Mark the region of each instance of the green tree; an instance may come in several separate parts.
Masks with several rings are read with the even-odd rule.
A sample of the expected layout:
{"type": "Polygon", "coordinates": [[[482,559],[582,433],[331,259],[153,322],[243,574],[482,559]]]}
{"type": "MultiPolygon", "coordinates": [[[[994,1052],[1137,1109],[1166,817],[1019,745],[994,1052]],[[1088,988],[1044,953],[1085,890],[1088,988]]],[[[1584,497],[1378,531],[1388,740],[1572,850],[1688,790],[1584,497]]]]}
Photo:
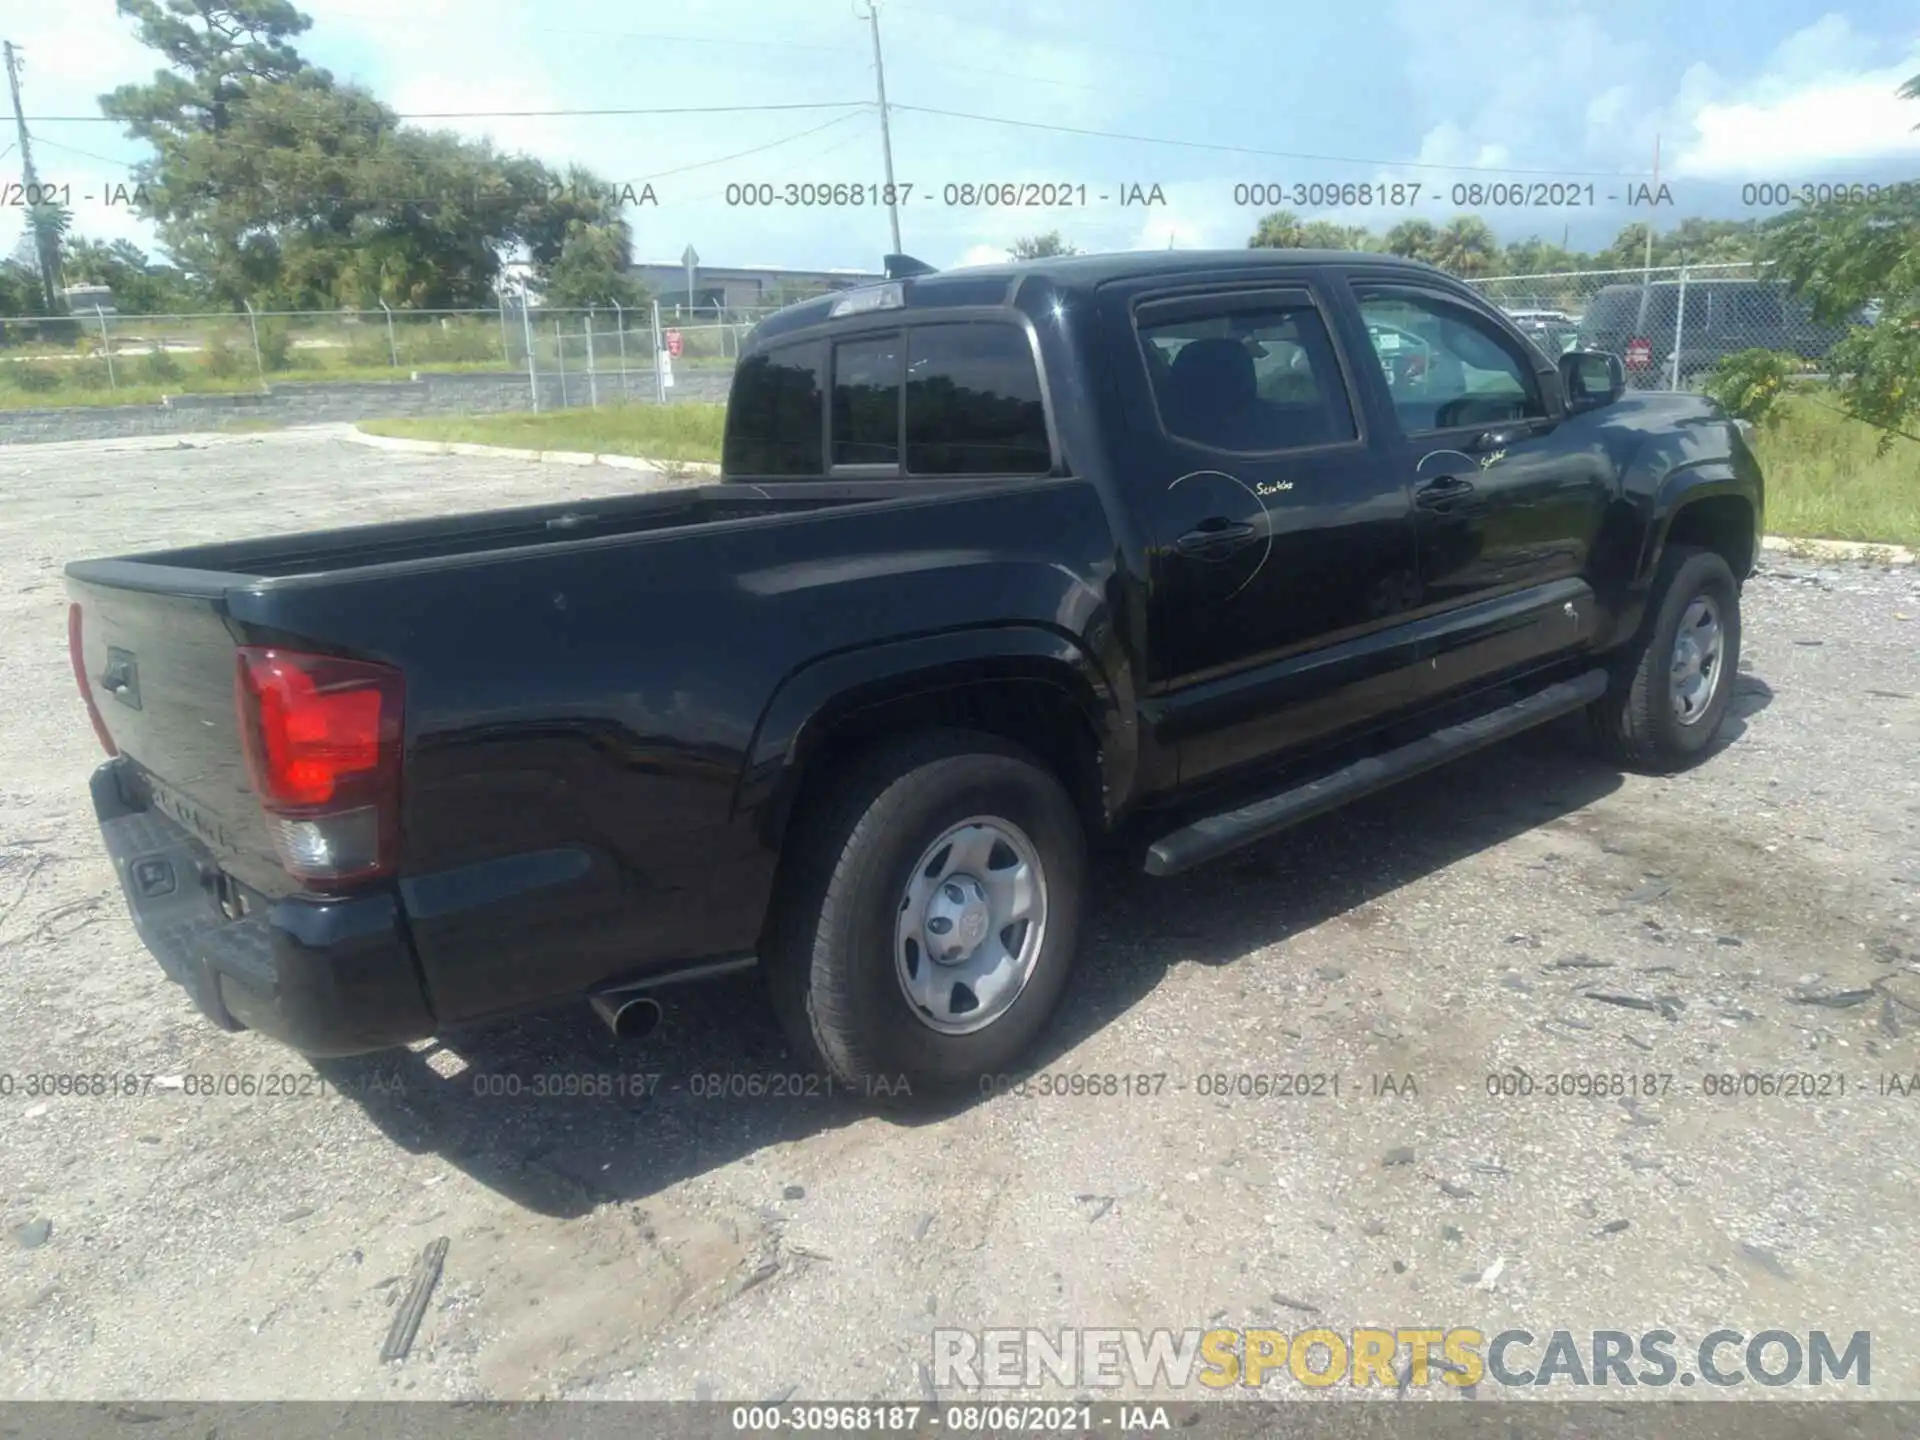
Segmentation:
{"type": "Polygon", "coordinates": [[[1288,210],[1279,210],[1262,217],[1247,244],[1249,248],[1304,248],[1304,228],[1297,215],[1288,210]]]}
{"type": "Polygon", "coordinates": [[[180,313],[204,308],[209,298],[194,279],[178,268],[153,261],[137,245],[124,239],[107,244],[70,235],[62,248],[62,271],[69,284],[104,284],[111,288],[117,310],[130,314],[180,313]]]}
{"type": "Polygon", "coordinates": [[[1433,253],[1427,257],[1432,264],[1462,278],[1471,278],[1495,274],[1499,270],[1501,250],[1495,234],[1485,221],[1472,214],[1454,217],[1435,237],[1433,253]]]}
{"type": "Polygon", "coordinates": [[[1414,218],[1399,222],[1388,230],[1383,241],[1383,247],[1387,252],[1401,257],[1430,262],[1438,249],[1439,233],[1435,226],[1425,219],[1414,218]]]}
{"type": "Polygon", "coordinates": [[[59,313],[63,307],[58,289],[64,283],[59,264],[62,243],[71,226],[72,216],[70,211],[56,204],[40,203],[28,207],[25,213],[25,231],[35,256],[46,256],[48,273],[40,278],[35,288],[40,295],[41,314],[51,315],[59,313]]]}
{"type": "MultiPolygon", "coordinates": [[[[1876,198],[1861,202],[1837,200],[1797,210],[1763,227],[1760,252],[1825,321],[1863,321],[1870,306],[1875,313],[1871,324],[1855,323],[1827,359],[1839,400],[1846,412],[1880,429],[1883,452],[1896,434],[1919,439],[1920,426],[1920,183],[1884,188],[1876,198]]],[[[1920,100],[1920,74],[1901,86],[1901,97],[1920,100]]]]}
{"type": "Polygon", "coordinates": [[[1708,220],[1687,217],[1671,231],[1656,235],[1655,248],[1656,264],[1716,264],[1750,262],[1757,258],[1760,228],[1758,220],[1708,220]]]}
{"type": "Polygon", "coordinates": [[[100,99],[104,114],[126,124],[131,134],[157,147],[192,134],[219,134],[229,129],[232,106],[260,85],[293,80],[325,87],[332,78],[303,59],[289,41],[309,29],[312,21],[286,0],[116,0],[117,13],[135,21],[139,42],[163,56],[170,68],[156,71],[150,83],[123,85],[100,99]]]}
{"type": "Polygon", "coordinates": [[[1595,267],[1604,270],[1627,269],[1640,269],[1646,262],[1649,227],[1643,222],[1634,222],[1621,229],[1610,244],[1594,256],[1595,267]]]}
{"type": "Polygon", "coordinates": [[[40,277],[32,265],[10,258],[0,262],[0,316],[33,315],[43,313],[40,277]]]}
{"type": "Polygon", "coordinates": [[[575,221],[558,258],[545,277],[543,295],[546,304],[562,308],[584,308],[616,304],[631,309],[646,303],[647,291],[631,275],[631,244],[627,225],[618,219],[603,223],[575,221]]]}
{"type": "Polygon", "coordinates": [[[1078,248],[1066,241],[1058,230],[1018,238],[1008,249],[1009,258],[1015,261],[1074,255],[1081,253],[1078,248]]]}
{"type": "Polygon", "coordinates": [[[587,244],[559,282],[579,290],[597,268],[604,278],[627,237],[614,191],[582,169],[558,178],[529,156],[502,155],[486,142],[410,127],[365,88],[340,84],[301,57],[291,42],[311,22],[284,0],[118,0],[121,12],[136,19],[139,37],[170,63],[148,85],[124,86],[102,99],[102,108],[155,150],[136,175],[166,251],[219,301],[292,308],[391,305],[433,309],[488,304],[505,258],[524,251],[544,288],[571,244],[587,244]],[[581,225],[607,233],[581,242],[581,225]]]}
{"type": "Polygon", "coordinates": [[[1502,272],[1509,275],[1529,275],[1556,274],[1590,267],[1591,257],[1535,236],[1524,240],[1511,242],[1504,249],[1501,267],[1502,272]]]}
{"type": "Polygon", "coordinates": [[[1343,251],[1362,251],[1379,249],[1379,242],[1365,226],[1347,226],[1323,219],[1308,222],[1300,227],[1300,243],[1303,248],[1343,251]]]}
{"type": "Polygon", "coordinates": [[[1883,449],[1895,433],[1914,438],[1920,429],[1920,182],[1909,190],[1885,192],[1877,199],[1863,203],[1835,201],[1789,213],[1768,232],[1762,246],[1763,257],[1776,263],[1776,272],[1812,302],[1817,317],[1828,322],[1859,320],[1868,306],[1878,304],[1874,324],[1855,323],[1828,358],[1839,402],[1848,413],[1881,429],[1883,449]]]}

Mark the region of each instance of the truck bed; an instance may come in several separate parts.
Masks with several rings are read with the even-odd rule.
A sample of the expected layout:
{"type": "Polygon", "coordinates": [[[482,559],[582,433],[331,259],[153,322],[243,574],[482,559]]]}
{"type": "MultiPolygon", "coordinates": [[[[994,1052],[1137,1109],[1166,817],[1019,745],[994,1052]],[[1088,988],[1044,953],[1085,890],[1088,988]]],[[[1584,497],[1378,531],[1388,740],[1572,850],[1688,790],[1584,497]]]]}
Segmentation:
{"type": "Polygon", "coordinates": [[[381,566],[457,561],[500,552],[762,519],[889,498],[898,488],[886,485],[804,484],[772,490],[747,484],[718,484],[667,491],[341,528],[195,546],[70,564],[66,571],[73,580],[124,589],[206,595],[243,583],[334,575],[381,566]]]}

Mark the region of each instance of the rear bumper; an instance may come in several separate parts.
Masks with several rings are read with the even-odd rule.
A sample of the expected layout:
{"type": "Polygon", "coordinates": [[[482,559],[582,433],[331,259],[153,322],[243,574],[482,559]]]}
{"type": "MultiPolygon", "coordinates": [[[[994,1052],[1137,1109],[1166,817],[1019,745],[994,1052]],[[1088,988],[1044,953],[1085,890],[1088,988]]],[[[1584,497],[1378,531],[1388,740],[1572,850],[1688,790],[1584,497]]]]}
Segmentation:
{"type": "Polygon", "coordinates": [[[95,770],[90,787],[97,818],[139,936],[170,978],[183,987],[200,1011],[225,1030],[252,1029],[316,1058],[378,1051],[430,1036],[437,1028],[422,991],[397,896],[384,892],[346,899],[270,899],[250,894],[250,912],[235,920],[222,911],[215,887],[222,877],[214,857],[199,841],[160,811],[130,804],[119,780],[124,761],[114,759],[95,770]]]}

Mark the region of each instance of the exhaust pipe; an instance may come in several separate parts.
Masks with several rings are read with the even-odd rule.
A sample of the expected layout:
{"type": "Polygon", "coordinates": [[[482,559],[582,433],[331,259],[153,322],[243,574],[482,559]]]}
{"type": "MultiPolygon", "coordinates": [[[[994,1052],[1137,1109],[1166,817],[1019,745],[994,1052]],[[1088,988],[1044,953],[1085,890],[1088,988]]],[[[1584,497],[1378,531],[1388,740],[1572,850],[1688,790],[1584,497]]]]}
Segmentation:
{"type": "Polygon", "coordinates": [[[623,1041],[640,1040],[653,1033],[663,1017],[662,1006],[649,996],[614,992],[589,996],[591,1006],[615,1037],[623,1041]]]}

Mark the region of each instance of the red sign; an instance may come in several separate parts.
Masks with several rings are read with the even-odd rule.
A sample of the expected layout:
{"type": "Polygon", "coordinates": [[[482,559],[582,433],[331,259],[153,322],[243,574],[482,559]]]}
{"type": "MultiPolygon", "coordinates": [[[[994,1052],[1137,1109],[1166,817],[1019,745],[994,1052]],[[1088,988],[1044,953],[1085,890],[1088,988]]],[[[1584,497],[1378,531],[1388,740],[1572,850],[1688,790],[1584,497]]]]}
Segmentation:
{"type": "Polygon", "coordinates": [[[665,341],[669,355],[676,358],[682,356],[683,342],[681,332],[670,329],[665,332],[665,341]]]}
{"type": "Polygon", "coordinates": [[[1627,368],[1637,370],[1649,369],[1651,365],[1651,342],[1644,338],[1635,338],[1627,345],[1624,360],[1627,368]]]}

